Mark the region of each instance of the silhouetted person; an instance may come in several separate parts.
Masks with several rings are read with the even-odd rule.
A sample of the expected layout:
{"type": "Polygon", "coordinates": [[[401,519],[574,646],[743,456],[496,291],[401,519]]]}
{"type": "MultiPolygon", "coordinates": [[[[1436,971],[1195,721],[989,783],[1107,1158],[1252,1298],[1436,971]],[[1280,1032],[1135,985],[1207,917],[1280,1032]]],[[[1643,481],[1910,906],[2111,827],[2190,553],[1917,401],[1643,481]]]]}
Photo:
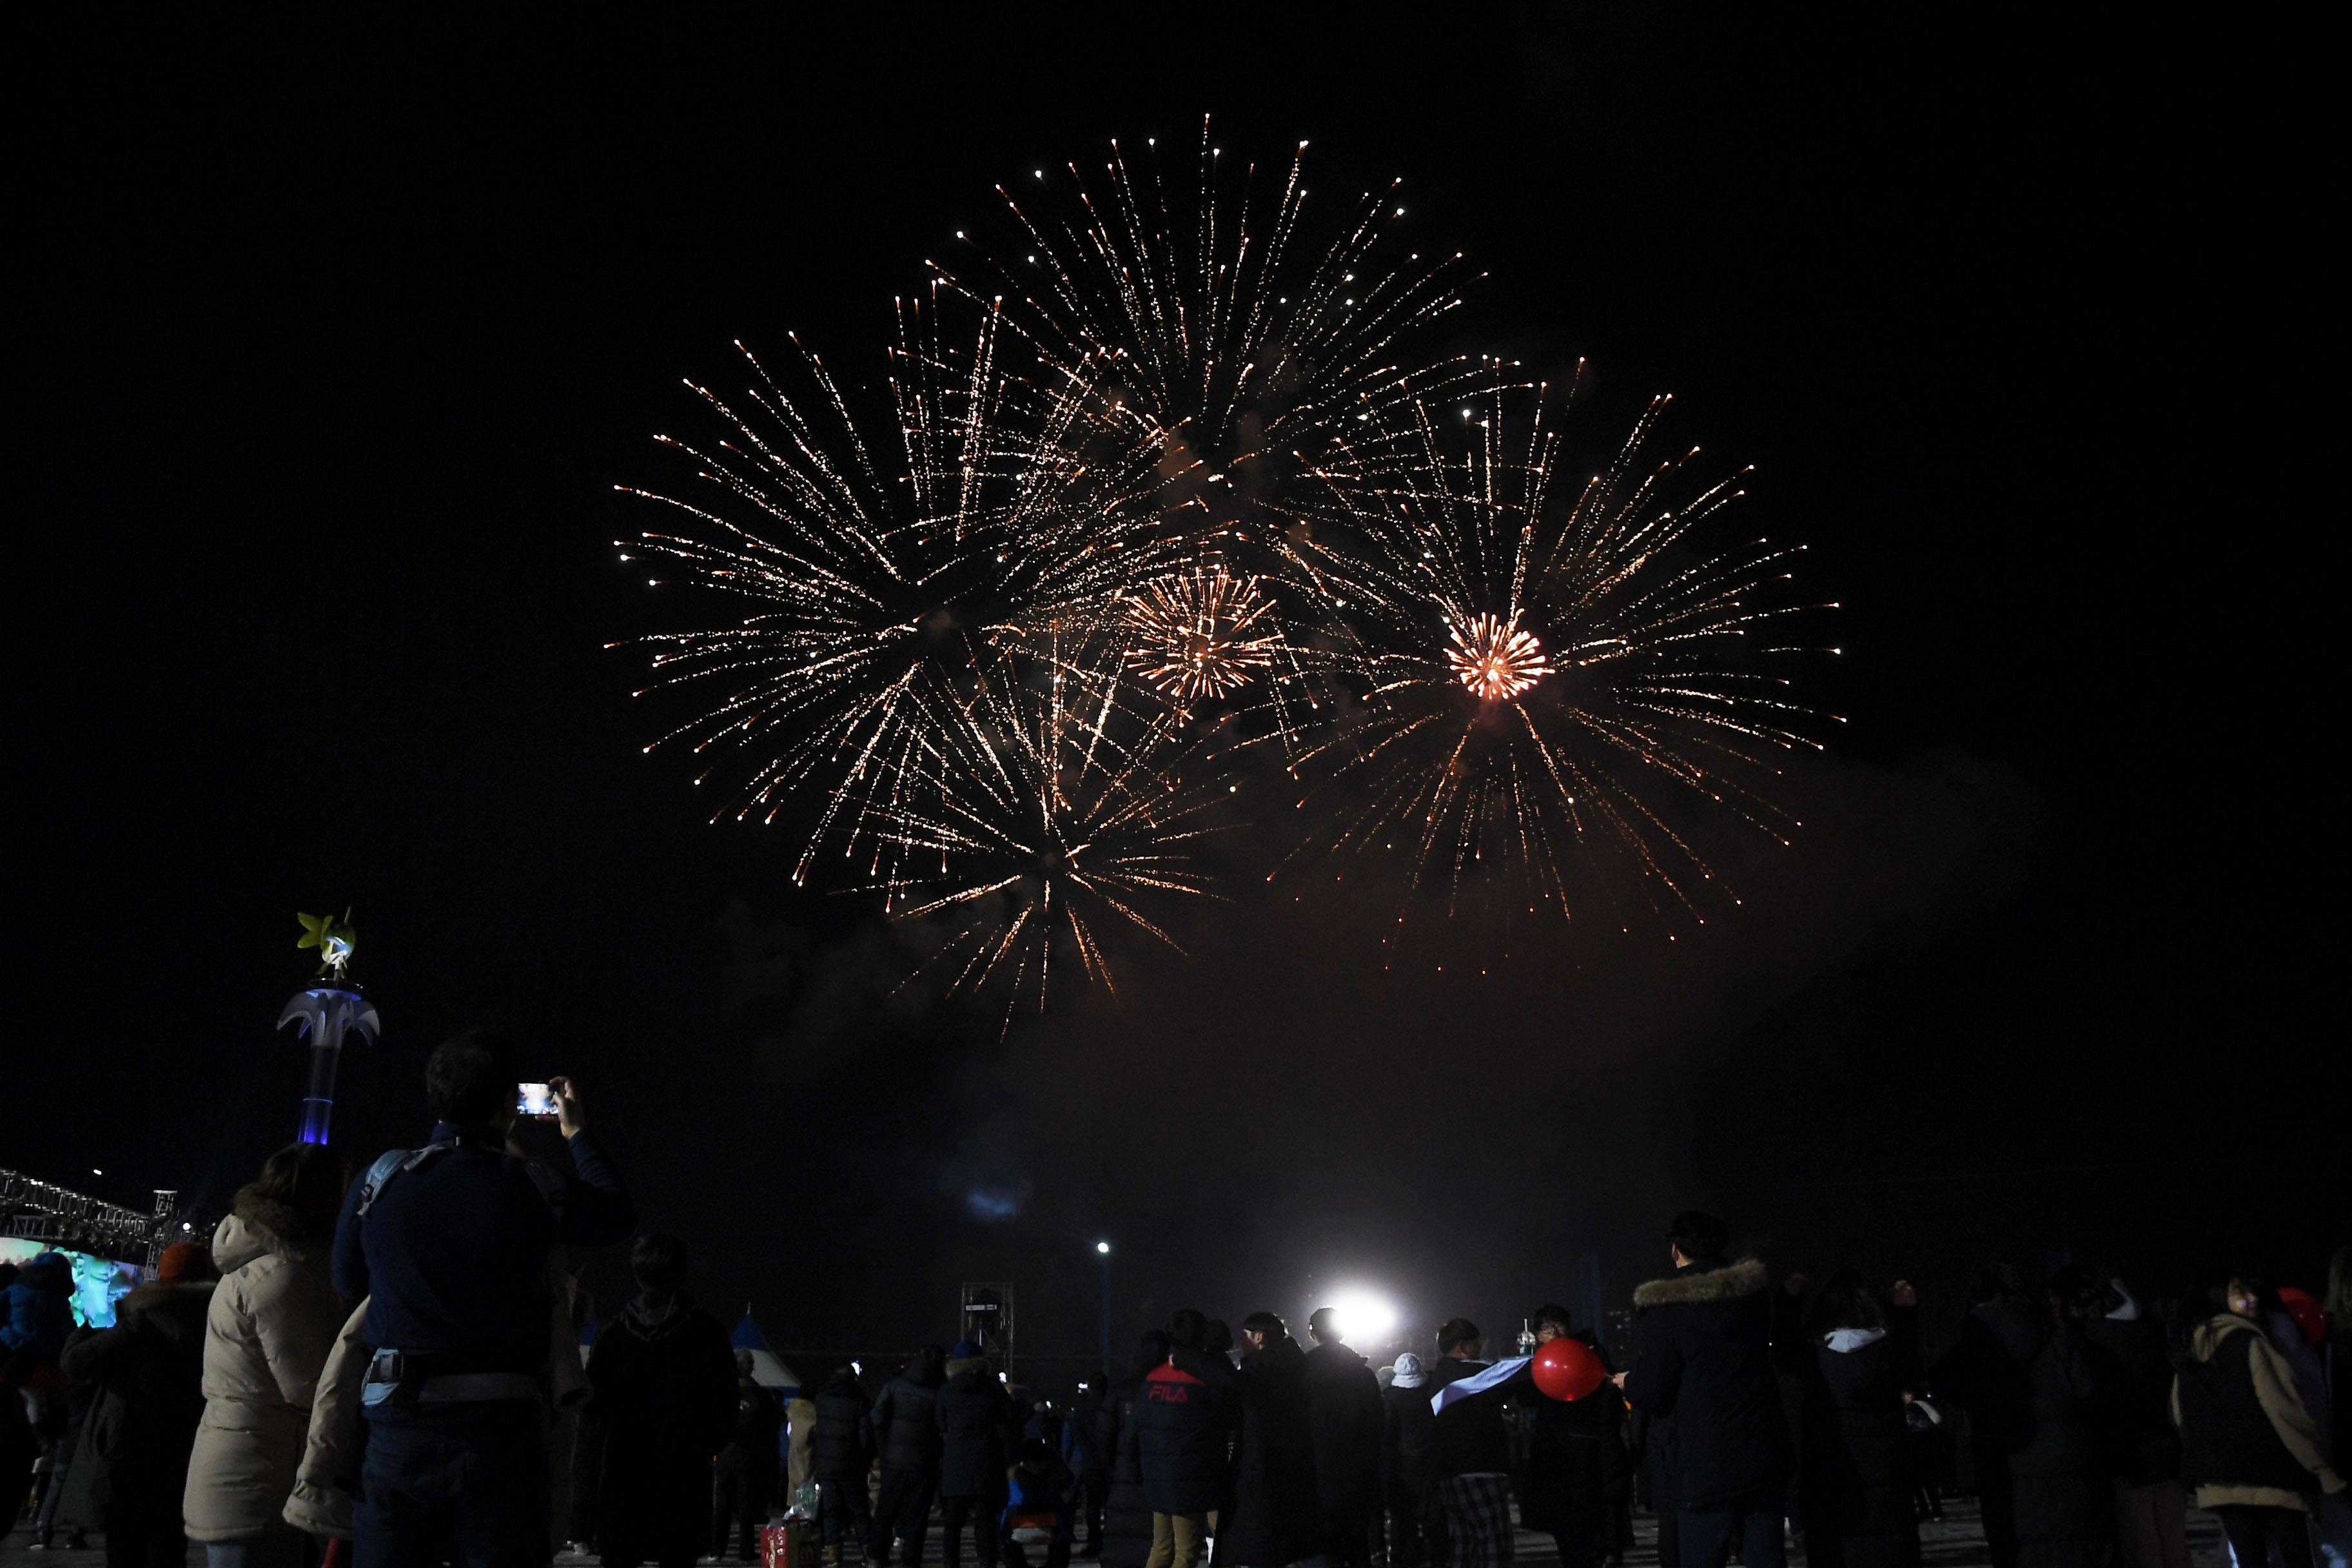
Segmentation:
{"type": "Polygon", "coordinates": [[[1103,1443],[1104,1412],[1110,1397],[1110,1375],[1108,1368],[1082,1383],[1063,1428],[1059,1453],[1076,1479],[1077,1526],[1085,1540],[1077,1554],[1093,1559],[1100,1554],[1104,1500],[1108,1489],[1110,1454],[1103,1443]]]}
{"type": "Polygon", "coordinates": [[[78,1518],[98,1512],[109,1568],[180,1568],[186,1555],[183,1507],[190,1456],[205,1405],[202,1386],[206,1324],[216,1274],[203,1245],[184,1241],[164,1250],[155,1282],[130,1292],[118,1303],[115,1325],[68,1345],[62,1364],[67,1376],[90,1381],[99,1390],[73,1468],[72,1484],[79,1496],[104,1501],[95,1510],[68,1505],[78,1518]]]}
{"type": "Polygon", "coordinates": [[[513,1048],[503,1037],[477,1030],[446,1042],[427,1059],[425,1089],[436,1124],[425,1148],[384,1155],[350,1192],[334,1242],[333,1282],[346,1301],[368,1300],[363,1339],[376,1349],[362,1388],[367,1435],[354,1537],[355,1568],[394,1568],[452,1559],[461,1568],[544,1563],[549,1543],[549,1489],[543,1431],[553,1313],[549,1290],[551,1249],[558,1244],[599,1245],[621,1241],[635,1226],[635,1209],[617,1172],[599,1149],[572,1082],[551,1079],[572,1168],[564,1173],[510,1154],[504,1137],[519,1106],[513,1048]]]}
{"type": "Polygon", "coordinates": [[[1672,1506],[1681,1568],[1721,1568],[1737,1548],[1745,1568],[1780,1568],[1785,1559],[1783,1529],[1792,1445],[1772,1357],[1773,1309],[1766,1268],[1753,1258],[1726,1262],[1728,1227],[1713,1216],[1691,1210],[1677,1216],[1667,1237],[1675,1273],[1636,1289],[1635,1362],[1618,1380],[1630,1402],[1652,1417],[1651,1441],[1663,1444],[1661,1512],[1672,1506]]]}
{"type": "Polygon", "coordinates": [[[1318,1554],[1323,1549],[1324,1516],[1318,1495],[1315,1433],[1306,1355],[1278,1315],[1260,1310],[1243,1321],[1242,1342],[1246,1352],[1233,1380],[1240,1417],[1230,1509],[1217,1521],[1216,1555],[1225,1568],[1281,1568],[1318,1554]]]}
{"type": "Polygon", "coordinates": [[[2120,1377],[2115,1406],[2115,1476],[2112,1481],[2116,1510],[2118,1556],[2123,1568],[2189,1568],[2186,1532],[2186,1491],[2180,1480],[2181,1444],[2168,1415],[2173,1372],[2165,1328],[2114,1274],[2076,1265],[2061,1270],[2052,1284],[2089,1342],[2113,1358],[2120,1377]]]}
{"type": "Polygon", "coordinates": [[[1805,1378],[1802,1425],[1802,1488],[1808,1560],[1818,1568],[1916,1568],[1921,1553],[1913,1508],[1902,1347],[1891,1333],[1887,1303],[1853,1269],[1843,1269],[1830,1278],[1815,1300],[1800,1363],[1805,1378]]]}
{"type": "Polygon", "coordinates": [[[736,1363],[726,1329],[687,1293],[688,1249],[676,1237],[648,1234],[634,1244],[630,1264],[639,1291],[625,1311],[599,1335],[588,1366],[604,1433],[604,1472],[598,1493],[602,1518],[599,1544],[607,1568],[634,1568],[650,1559],[664,1568],[691,1568],[707,1545],[713,1486],[713,1461],[733,1430],[736,1412],[736,1363]]]}
{"type": "Polygon", "coordinates": [[[711,1555],[725,1555],[730,1536],[736,1540],[738,1555],[751,1563],[759,1560],[759,1531],[770,1514],[779,1467],[779,1437],[782,1413],[774,1396],[754,1379],[755,1357],[750,1349],[735,1351],[736,1400],[733,1426],[716,1462],[717,1480],[711,1524],[711,1555]]]}
{"type": "Polygon", "coordinates": [[[870,1558],[878,1565],[891,1562],[894,1536],[907,1568],[920,1568],[932,1501],[938,1491],[941,1440],[935,1406],[945,1378],[946,1352],[937,1344],[926,1344],[906,1369],[884,1387],[871,1415],[879,1452],[880,1481],[868,1546],[870,1558]]]}
{"type": "Polygon", "coordinates": [[[841,1560],[845,1542],[862,1548],[870,1528],[868,1479],[873,1458],[873,1427],[869,1403],[856,1381],[856,1368],[846,1363],[833,1372],[816,1399],[816,1426],[813,1439],[813,1469],[819,1488],[819,1523],[828,1563],[841,1560]]]}
{"type": "MultiPolygon", "coordinates": [[[[1434,1420],[1433,1468],[1445,1521],[1444,1542],[1450,1568],[1492,1568],[1513,1560],[1514,1540],[1509,1507],[1510,1439],[1502,1416],[1503,1390],[1496,1388],[1449,1401],[1434,1420]]],[[[1433,1396],[1442,1389],[1486,1371],[1482,1335],[1475,1322],[1457,1317],[1438,1330],[1439,1359],[1429,1367],[1427,1390],[1433,1396]]]]}
{"type": "MultiPolygon", "coordinates": [[[[1628,1481],[1623,1403],[1612,1388],[1573,1402],[1522,1395],[1528,1443],[1519,1492],[1521,1527],[1552,1534],[1564,1568],[1593,1568],[1622,1549],[1617,1535],[1619,1510],[1628,1481]]],[[[1573,1336],[1567,1309],[1546,1303],[1530,1320],[1538,1344],[1573,1336]]]]}
{"type": "Polygon", "coordinates": [[[2047,1293],[2028,1288],[2014,1269],[1998,1265],[1981,1274],[1955,1347],[1937,1364],[1935,1386],[1967,1406],[1989,1549],[1998,1568],[2106,1568],[2115,1559],[2116,1525],[2111,1481],[2112,1407],[2125,1380],[2113,1360],[2086,1342],[2079,1325],[2058,1319],[2047,1293]]]}
{"type": "Polygon", "coordinates": [[[1384,1409],[1382,1478],[1388,1514],[1387,1536],[1391,1568],[1418,1568],[1427,1556],[1427,1537],[1433,1517],[1442,1515],[1442,1504],[1435,1500],[1435,1420],[1426,1371],[1418,1356],[1407,1353],[1398,1356],[1390,1383],[1382,1392],[1384,1409]]]}
{"type": "Polygon", "coordinates": [[[957,1343],[946,1366],[947,1379],[936,1400],[936,1417],[941,1439],[940,1482],[944,1561],[948,1568],[961,1563],[963,1531],[969,1521],[983,1568],[995,1568],[1000,1553],[1000,1520],[1006,1496],[1009,1470],[1017,1450],[1021,1414],[976,1342],[965,1341],[957,1343]]]}
{"type": "Polygon", "coordinates": [[[1313,1439],[1316,1490],[1322,1518],[1322,1553],[1333,1568],[1369,1568],[1381,1503],[1381,1454],[1384,1411],[1378,1378],[1363,1356],[1346,1344],[1332,1310],[1327,1307],[1311,1313],[1307,1329],[1316,1347],[1305,1354],[1313,1439]]]}

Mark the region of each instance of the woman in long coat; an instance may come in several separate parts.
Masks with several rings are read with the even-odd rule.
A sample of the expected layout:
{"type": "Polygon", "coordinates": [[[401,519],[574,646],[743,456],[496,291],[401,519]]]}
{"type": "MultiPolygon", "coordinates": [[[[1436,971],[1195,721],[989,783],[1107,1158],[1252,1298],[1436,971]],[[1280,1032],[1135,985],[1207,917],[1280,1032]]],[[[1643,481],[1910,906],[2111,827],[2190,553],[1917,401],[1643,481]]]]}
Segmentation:
{"type": "Polygon", "coordinates": [[[1887,1304],[1853,1269],[1833,1274],[1822,1289],[1808,1332],[1809,1352],[1804,1360],[1802,1502],[1807,1527],[1807,1551],[1815,1568],[1916,1568],[1921,1550],[1913,1502],[1904,1383],[1906,1347],[1891,1334],[1887,1304]]]}
{"type": "Polygon", "coordinates": [[[257,1182],[243,1190],[215,1234],[212,1256],[224,1275],[209,1303],[204,1360],[205,1412],[195,1437],[183,1500],[187,1535],[205,1545],[211,1568],[272,1568],[300,1563],[305,1542],[281,1518],[303,1454],[316,1385],[346,1316],[329,1276],[328,1255],[347,1179],[341,1161],[323,1146],[297,1144],[272,1155],[257,1182]]]}

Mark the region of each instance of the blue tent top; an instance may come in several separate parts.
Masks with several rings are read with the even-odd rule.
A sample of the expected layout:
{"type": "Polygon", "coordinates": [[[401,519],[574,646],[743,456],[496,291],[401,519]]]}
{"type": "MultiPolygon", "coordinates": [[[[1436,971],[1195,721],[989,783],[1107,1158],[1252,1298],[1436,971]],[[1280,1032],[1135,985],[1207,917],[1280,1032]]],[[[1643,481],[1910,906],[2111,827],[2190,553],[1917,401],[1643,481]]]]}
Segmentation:
{"type": "Polygon", "coordinates": [[[757,1325],[747,1303],[746,1310],[730,1335],[730,1342],[732,1348],[758,1351],[772,1349],[757,1325]]]}

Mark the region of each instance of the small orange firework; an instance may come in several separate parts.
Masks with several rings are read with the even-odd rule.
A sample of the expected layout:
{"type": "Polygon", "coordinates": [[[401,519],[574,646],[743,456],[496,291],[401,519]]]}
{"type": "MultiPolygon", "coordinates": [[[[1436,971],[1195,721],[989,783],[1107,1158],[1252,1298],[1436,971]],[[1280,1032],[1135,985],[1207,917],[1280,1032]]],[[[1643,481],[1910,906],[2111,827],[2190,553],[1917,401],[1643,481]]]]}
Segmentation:
{"type": "Polygon", "coordinates": [[[1126,655],[1126,665],[1167,697],[1186,702],[1220,697],[1246,684],[1255,671],[1269,668],[1283,640],[1278,628],[1257,629],[1272,608],[1272,601],[1262,595],[1258,577],[1238,577],[1220,564],[1157,579],[1128,602],[1126,626],[1136,640],[1126,655]]]}
{"type": "Polygon", "coordinates": [[[1467,689],[1484,700],[1512,700],[1529,690],[1550,668],[1538,638],[1517,626],[1516,619],[1483,613],[1452,627],[1446,657],[1451,669],[1467,689]]]}

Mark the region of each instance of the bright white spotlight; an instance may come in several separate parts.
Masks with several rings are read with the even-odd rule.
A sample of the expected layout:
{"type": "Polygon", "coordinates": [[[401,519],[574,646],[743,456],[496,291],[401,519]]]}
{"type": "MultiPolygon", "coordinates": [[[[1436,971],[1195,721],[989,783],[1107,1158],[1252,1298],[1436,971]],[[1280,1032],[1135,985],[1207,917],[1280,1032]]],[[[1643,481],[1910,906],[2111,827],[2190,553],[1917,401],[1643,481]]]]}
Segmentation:
{"type": "Polygon", "coordinates": [[[1096,1248],[1098,1254],[1107,1255],[1111,1251],[1110,1244],[1107,1241],[1097,1241],[1096,1248]]]}
{"type": "Polygon", "coordinates": [[[1368,1289],[1349,1289],[1335,1293],[1330,1301],[1338,1329],[1345,1340],[1360,1348],[1382,1345],[1393,1333],[1399,1322],[1399,1313],[1391,1301],[1368,1289]]]}

